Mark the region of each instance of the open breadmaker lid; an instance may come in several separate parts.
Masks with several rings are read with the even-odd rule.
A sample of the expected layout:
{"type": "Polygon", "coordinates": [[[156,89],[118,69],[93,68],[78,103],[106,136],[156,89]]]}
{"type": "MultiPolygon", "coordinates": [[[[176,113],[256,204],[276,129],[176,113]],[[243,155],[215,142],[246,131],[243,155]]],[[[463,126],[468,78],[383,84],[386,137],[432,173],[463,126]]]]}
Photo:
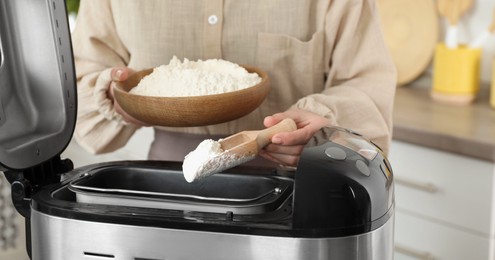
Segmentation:
{"type": "Polygon", "coordinates": [[[75,76],[70,36],[64,0],[41,0],[36,1],[28,0],[0,0],[0,170],[21,171],[40,165],[61,154],[71,140],[75,125],[77,111],[77,100],[75,76]]]}

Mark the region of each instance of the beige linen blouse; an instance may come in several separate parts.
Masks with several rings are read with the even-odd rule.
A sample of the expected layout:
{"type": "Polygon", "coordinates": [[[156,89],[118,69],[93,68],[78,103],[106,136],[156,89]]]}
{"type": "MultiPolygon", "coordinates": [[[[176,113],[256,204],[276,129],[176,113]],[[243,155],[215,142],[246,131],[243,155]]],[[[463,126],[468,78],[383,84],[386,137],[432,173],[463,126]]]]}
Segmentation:
{"type": "Polygon", "coordinates": [[[202,127],[170,128],[161,127],[156,129],[175,132],[199,134],[226,135],[245,130],[263,128],[263,117],[292,108],[311,111],[328,118],[331,124],[351,129],[368,137],[388,152],[391,137],[393,99],[395,93],[396,71],[384,42],[373,0],[149,0],[82,0],[73,36],[73,42],[78,83],[79,106],[75,137],[82,146],[94,153],[110,152],[123,146],[137,129],[133,126],[126,124],[116,112],[106,94],[110,81],[110,68],[118,66],[127,66],[135,70],[140,70],[167,64],[173,56],[195,60],[199,59],[220,58],[236,63],[254,65],[268,72],[272,88],[266,101],[256,110],[243,118],[226,123],[202,127]]]}

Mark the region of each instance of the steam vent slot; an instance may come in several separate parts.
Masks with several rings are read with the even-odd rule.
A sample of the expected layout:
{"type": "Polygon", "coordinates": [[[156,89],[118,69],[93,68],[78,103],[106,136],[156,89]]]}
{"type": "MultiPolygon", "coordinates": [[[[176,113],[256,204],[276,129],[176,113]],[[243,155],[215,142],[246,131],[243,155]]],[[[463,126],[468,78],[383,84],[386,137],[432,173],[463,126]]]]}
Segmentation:
{"type": "Polygon", "coordinates": [[[115,259],[115,256],[110,254],[97,253],[91,252],[84,252],[84,255],[90,257],[90,259],[115,259]]]}

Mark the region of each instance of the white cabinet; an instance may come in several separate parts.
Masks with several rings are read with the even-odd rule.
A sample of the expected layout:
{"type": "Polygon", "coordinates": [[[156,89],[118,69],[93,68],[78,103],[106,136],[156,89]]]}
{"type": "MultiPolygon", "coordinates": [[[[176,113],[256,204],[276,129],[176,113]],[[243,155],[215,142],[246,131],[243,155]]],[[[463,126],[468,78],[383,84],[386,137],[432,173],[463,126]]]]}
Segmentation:
{"type": "Polygon", "coordinates": [[[394,173],[395,182],[396,216],[395,239],[396,250],[395,259],[400,260],[413,259],[462,260],[466,259],[475,260],[482,260],[495,259],[494,250],[494,227],[495,223],[494,188],[494,166],[493,162],[484,161],[397,141],[393,141],[390,159],[394,173]]]}

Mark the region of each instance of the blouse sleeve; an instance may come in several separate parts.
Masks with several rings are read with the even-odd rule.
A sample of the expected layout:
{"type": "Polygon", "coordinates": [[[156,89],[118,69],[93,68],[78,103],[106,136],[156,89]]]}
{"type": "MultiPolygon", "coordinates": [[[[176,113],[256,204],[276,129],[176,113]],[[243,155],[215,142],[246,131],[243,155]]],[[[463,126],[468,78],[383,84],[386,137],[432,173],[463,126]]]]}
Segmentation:
{"type": "Polygon", "coordinates": [[[111,82],[111,67],[125,67],[129,60],[129,54],[117,35],[113,21],[110,0],[82,0],[80,6],[77,21],[72,35],[78,90],[78,113],[75,134],[75,138],[82,147],[93,153],[103,153],[113,151],[124,146],[136,130],[135,126],[127,124],[115,110],[112,102],[107,96],[107,91],[111,82]]]}
{"type": "Polygon", "coordinates": [[[378,16],[372,0],[351,0],[342,5],[336,5],[336,8],[330,7],[327,16],[325,28],[327,49],[325,56],[327,63],[325,90],[321,93],[313,94],[300,99],[293,107],[314,112],[330,119],[331,124],[351,129],[367,137],[377,144],[387,153],[390,145],[392,130],[392,113],[396,84],[396,70],[386,45],[380,28],[378,16]]]}

